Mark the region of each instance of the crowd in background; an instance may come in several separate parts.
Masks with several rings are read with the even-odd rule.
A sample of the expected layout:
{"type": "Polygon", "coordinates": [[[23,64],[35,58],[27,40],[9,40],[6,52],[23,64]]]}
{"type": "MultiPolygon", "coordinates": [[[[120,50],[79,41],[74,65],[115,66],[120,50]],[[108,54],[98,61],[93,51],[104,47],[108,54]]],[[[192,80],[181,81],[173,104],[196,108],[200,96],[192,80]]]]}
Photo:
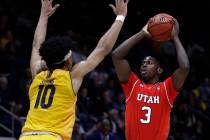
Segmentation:
{"type": "MultiPolygon", "coordinates": [[[[77,110],[77,116],[74,128],[72,140],[125,140],[125,124],[124,120],[125,112],[125,97],[111,61],[111,57],[107,56],[105,60],[93,71],[86,76],[78,93],[77,110]]],[[[33,35],[37,21],[30,19],[24,11],[19,11],[13,7],[5,8],[3,3],[0,7],[0,105],[16,114],[20,118],[24,118],[27,114],[29,107],[28,90],[31,83],[31,77],[29,65],[33,35]]],[[[171,124],[169,140],[206,140],[210,139],[208,132],[210,125],[210,77],[208,71],[210,70],[209,57],[209,50],[195,41],[189,39],[183,42],[190,60],[191,68],[190,73],[184,87],[177,98],[171,113],[171,124]]],[[[160,56],[162,61],[163,67],[165,71],[162,79],[171,74],[177,65],[176,60],[176,56],[173,43],[169,42],[162,44],[156,44],[146,40],[142,44],[131,51],[127,58],[134,70],[138,75],[138,68],[141,62],[140,61],[145,55],[150,54],[151,50],[160,56]]],[[[58,34],[69,37],[73,43],[73,61],[76,63],[86,58],[96,45],[98,40],[104,29],[98,34],[87,34],[81,31],[75,31],[68,28],[64,29],[60,32],[53,28],[53,24],[48,26],[49,36],[58,34]]],[[[5,125],[11,128],[11,117],[0,110],[0,123],[5,125]]],[[[116,46],[131,35],[128,25],[124,27],[116,46]]],[[[15,137],[19,136],[24,119],[20,119],[23,121],[15,121],[15,137]]],[[[0,127],[0,136],[9,136],[11,135],[0,127]]],[[[83,18],[89,21],[88,16],[83,18]]],[[[90,23],[84,23],[86,26],[90,23]]]]}

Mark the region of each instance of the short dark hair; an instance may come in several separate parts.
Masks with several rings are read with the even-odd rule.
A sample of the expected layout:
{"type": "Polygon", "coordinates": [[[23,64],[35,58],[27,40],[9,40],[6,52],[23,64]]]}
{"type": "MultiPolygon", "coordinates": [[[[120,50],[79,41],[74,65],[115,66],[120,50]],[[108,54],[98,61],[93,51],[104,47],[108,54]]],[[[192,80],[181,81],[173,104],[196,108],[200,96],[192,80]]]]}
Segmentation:
{"type": "Polygon", "coordinates": [[[156,56],[150,56],[154,59],[155,63],[157,63],[158,66],[161,67],[160,58],[156,56]]]}
{"type": "Polygon", "coordinates": [[[57,36],[53,36],[55,37],[51,37],[44,42],[43,43],[41,46],[40,50],[39,48],[39,53],[42,58],[46,63],[49,70],[53,70],[58,68],[62,68],[64,66],[65,62],[65,61],[62,62],[62,60],[64,59],[65,55],[67,55],[72,46],[72,42],[69,38],[65,37],[57,36]],[[62,63],[56,64],[54,63],[60,62],[62,63]]]}

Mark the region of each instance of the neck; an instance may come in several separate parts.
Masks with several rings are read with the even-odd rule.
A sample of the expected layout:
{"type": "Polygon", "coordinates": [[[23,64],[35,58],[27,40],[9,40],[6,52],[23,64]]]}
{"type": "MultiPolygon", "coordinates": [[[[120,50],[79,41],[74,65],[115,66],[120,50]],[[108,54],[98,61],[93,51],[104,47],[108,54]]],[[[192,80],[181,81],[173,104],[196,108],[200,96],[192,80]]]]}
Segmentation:
{"type": "Polygon", "coordinates": [[[63,65],[65,66],[61,69],[68,71],[70,71],[70,66],[66,65],[63,65]]]}
{"type": "Polygon", "coordinates": [[[149,84],[155,84],[159,82],[159,77],[154,77],[153,79],[147,80],[143,80],[144,83],[149,84]]]}
{"type": "Polygon", "coordinates": [[[47,78],[50,78],[54,70],[48,70],[47,78]]]}

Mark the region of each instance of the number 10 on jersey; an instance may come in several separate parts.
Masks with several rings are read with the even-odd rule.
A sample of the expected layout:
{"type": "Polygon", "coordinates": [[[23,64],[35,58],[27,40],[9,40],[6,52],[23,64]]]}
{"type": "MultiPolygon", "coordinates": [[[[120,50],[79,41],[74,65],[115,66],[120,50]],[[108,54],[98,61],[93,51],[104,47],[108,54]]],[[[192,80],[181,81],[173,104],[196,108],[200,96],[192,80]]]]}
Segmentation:
{"type": "Polygon", "coordinates": [[[50,107],[52,105],[53,99],[55,92],[55,87],[54,85],[50,85],[44,86],[45,85],[40,85],[39,88],[38,94],[36,100],[36,102],[34,108],[38,108],[40,104],[41,108],[46,109],[50,107]],[[48,101],[46,104],[46,100],[48,91],[49,91],[48,101]],[[40,102],[41,99],[41,104],[40,102]]]}

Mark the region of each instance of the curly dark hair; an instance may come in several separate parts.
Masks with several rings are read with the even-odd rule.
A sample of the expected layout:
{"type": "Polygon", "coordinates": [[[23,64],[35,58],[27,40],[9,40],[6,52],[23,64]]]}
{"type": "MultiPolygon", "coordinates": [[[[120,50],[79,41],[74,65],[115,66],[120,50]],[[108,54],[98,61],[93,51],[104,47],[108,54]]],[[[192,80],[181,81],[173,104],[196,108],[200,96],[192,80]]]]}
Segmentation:
{"type": "Polygon", "coordinates": [[[62,68],[64,66],[65,62],[66,61],[62,61],[72,47],[72,41],[68,38],[67,37],[55,36],[56,37],[51,37],[44,42],[43,43],[41,46],[40,50],[39,48],[39,53],[42,58],[46,63],[49,70],[53,70],[55,69],[62,68]],[[58,62],[60,62],[62,63],[57,64],[53,64],[58,62]]]}

